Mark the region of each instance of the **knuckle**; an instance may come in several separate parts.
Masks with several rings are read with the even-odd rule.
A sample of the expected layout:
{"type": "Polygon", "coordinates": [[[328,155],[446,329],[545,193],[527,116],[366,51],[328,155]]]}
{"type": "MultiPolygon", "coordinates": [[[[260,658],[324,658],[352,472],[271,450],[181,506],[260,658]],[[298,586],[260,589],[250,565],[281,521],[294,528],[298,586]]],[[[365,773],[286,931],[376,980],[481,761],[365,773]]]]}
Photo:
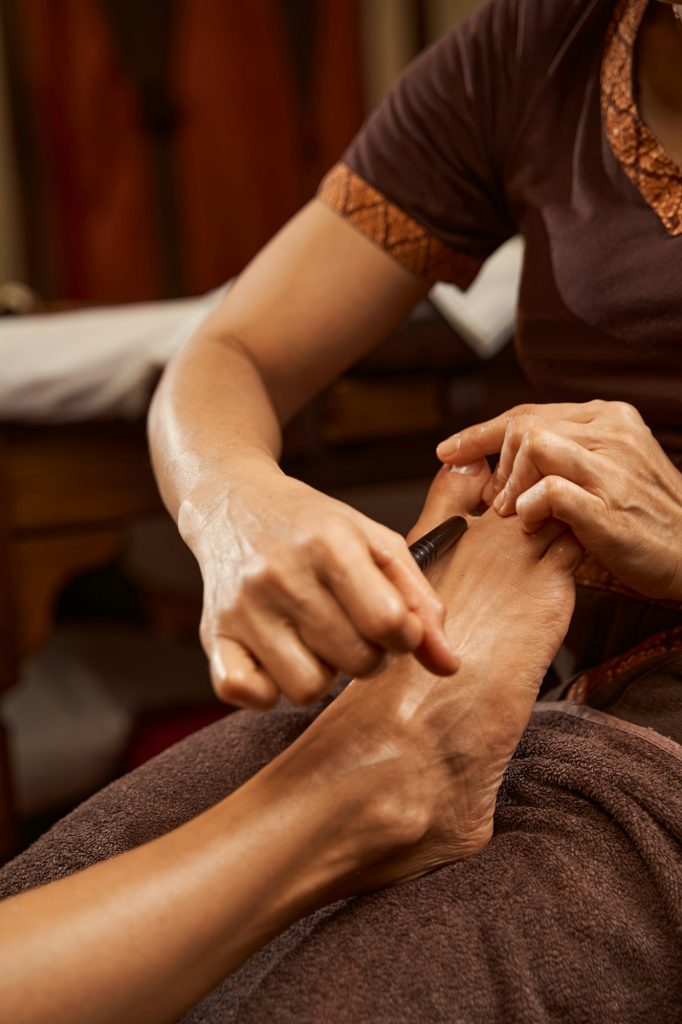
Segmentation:
{"type": "Polygon", "coordinates": [[[329,683],[329,678],[323,673],[312,673],[306,674],[300,673],[296,681],[295,685],[290,688],[289,695],[291,700],[298,705],[308,705],[319,699],[325,692],[329,683]]]}
{"type": "Polygon", "coordinates": [[[308,528],[298,538],[298,549],[301,553],[305,552],[317,562],[328,559],[329,555],[341,550],[348,535],[349,525],[339,516],[332,515],[326,517],[317,524],[308,528]]]}
{"type": "Polygon", "coordinates": [[[406,615],[406,609],[396,602],[390,602],[380,609],[374,611],[364,630],[365,635],[372,640],[381,640],[400,631],[404,624],[406,615]]]}
{"type": "Polygon", "coordinates": [[[381,663],[384,656],[383,651],[367,645],[359,645],[355,649],[349,652],[345,660],[344,670],[349,674],[355,676],[364,676],[374,671],[381,663]]]}
{"type": "Polygon", "coordinates": [[[248,680],[244,675],[238,672],[230,672],[229,675],[211,671],[213,689],[219,699],[225,703],[230,703],[239,704],[248,699],[250,691],[248,680]]]}
{"type": "Polygon", "coordinates": [[[517,422],[518,428],[520,433],[524,434],[540,429],[540,421],[537,415],[523,415],[518,418],[517,422]]]}
{"type": "Polygon", "coordinates": [[[281,590],[288,580],[289,574],[288,567],[282,559],[275,556],[266,560],[262,558],[253,570],[244,577],[241,599],[247,598],[252,595],[258,595],[264,592],[271,592],[275,590],[281,590]]]}
{"type": "Polygon", "coordinates": [[[639,412],[631,403],[619,401],[612,404],[617,408],[615,410],[620,419],[628,423],[636,422],[642,419],[639,412]]]}
{"type": "Polygon", "coordinates": [[[314,552],[317,546],[323,539],[321,531],[313,524],[309,522],[302,523],[304,524],[299,524],[294,534],[292,546],[297,555],[314,552]]]}
{"type": "Polygon", "coordinates": [[[408,546],[404,537],[395,531],[386,529],[382,539],[386,549],[391,555],[397,558],[403,557],[408,551],[408,546]]]}
{"type": "Polygon", "coordinates": [[[529,418],[535,415],[537,409],[536,405],[529,403],[522,403],[510,409],[510,416],[514,418],[524,417],[529,418]]]}
{"type": "Polygon", "coordinates": [[[520,420],[516,418],[508,419],[505,429],[505,434],[503,443],[503,447],[516,444],[521,434],[520,425],[520,420]]]}
{"type": "Polygon", "coordinates": [[[524,452],[531,456],[539,453],[544,450],[547,445],[548,437],[547,431],[539,426],[536,422],[525,430],[522,445],[524,452]]]}
{"type": "Polygon", "coordinates": [[[556,476],[549,476],[545,478],[544,484],[547,496],[554,502],[562,499],[565,493],[566,487],[566,483],[563,478],[556,476]]]}
{"type": "Polygon", "coordinates": [[[505,441],[516,446],[521,444],[526,434],[535,427],[537,422],[536,417],[524,413],[516,416],[509,421],[506,431],[505,437],[505,441]]]}
{"type": "Polygon", "coordinates": [[[398,562],[410,560],[408,544],[404,537],[392,530],[382,526],[378,530],[374,531],[372,537],[372,544],[375,554],[379,556],[380,564],[398,562]]]}

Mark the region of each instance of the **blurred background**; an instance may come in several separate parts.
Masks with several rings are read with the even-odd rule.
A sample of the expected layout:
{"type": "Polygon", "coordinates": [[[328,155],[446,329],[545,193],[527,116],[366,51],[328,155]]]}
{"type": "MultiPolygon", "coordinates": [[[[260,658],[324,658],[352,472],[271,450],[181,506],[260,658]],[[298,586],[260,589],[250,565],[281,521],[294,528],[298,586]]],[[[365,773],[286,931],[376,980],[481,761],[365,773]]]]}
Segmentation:
{"type": "Polygon", "coordinates": [[[26,280],[46,299],[99,303],[124,302],[201,293],[233,276],[284,221],[307,199],[396,75],[415,54],[476,5],[472,0],[176,0],[2,0],[2,47],[0,58],[0,278],[26,280]]]}
{"type": "MultiPolygon", "coordinates": [[[[0,857],[12,852],[88,793],[227,711],[213,698],[197,634],[202,594],[197,569],[161,506],[149,465],[144,426],[146,403],[164,359],[146,357],[143,347],[170,330],[190,306],[164,301],[204,293],[235,275],[266,240],[304,203],[402,68],[423,48],[478,5],[474,0],[81,0],[0,0],[0,306],[5,314],[0,321],[0,716],[0,857]],[[136,367],[143,358],[145,377],[135,388],[123,356],[136,367]],[[119,323],[127,349],[110,358],[119,323]],[[163,306],[118,305],[163,300],[163,306]]],[[[529,397],[509,346],[484,363],[432,307],[425,303],[399,331],[303,412],[286,432],[284,468],[403,532],[412,524],[433,471],[435,443],[453,430],[529,397]]]]}

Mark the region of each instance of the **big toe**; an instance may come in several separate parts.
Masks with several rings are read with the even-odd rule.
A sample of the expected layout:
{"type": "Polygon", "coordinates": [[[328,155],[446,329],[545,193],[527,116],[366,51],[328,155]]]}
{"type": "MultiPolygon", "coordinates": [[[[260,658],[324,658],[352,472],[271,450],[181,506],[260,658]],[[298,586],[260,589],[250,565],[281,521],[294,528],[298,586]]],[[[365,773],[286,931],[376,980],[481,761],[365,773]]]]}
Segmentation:
{"type": "Polygon", "coordinates": [[[465,473],[455,471],[450,466],[442,466],[436,475],[430,487],[420,516],[408,536],[408,542],[428,532],[453,515],[472,515],[480,505],[482,492],[490,476],[490,471],[487,460],[483,459],[479,462],[465,468],[470,471],[465,473]]]}

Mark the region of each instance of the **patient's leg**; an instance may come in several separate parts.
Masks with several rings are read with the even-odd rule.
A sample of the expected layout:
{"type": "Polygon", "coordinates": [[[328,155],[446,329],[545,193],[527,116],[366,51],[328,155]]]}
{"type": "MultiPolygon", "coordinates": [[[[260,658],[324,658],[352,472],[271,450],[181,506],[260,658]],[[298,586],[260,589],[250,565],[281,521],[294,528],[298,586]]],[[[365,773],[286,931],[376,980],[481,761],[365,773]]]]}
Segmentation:
{"type": "MultiPolygon", "coordinates": [[[[677,1020],[682,999],[682,976],[679,970],[679,853],[682,834],[682,762],[649,741],[555,711],[536,715],[512,760],[507,762],[529,715],[542,672],[565,627],[572,602],[570,566],[576,556],[567,539],[556,546],[551,529],[537,546],[518,547],[492,517],[475,526],[441,574],[439,586],[449,601],[451,634],[460,640],[461,674],[443,682],[412,668],[409,658],[377,680],[353,684],[324,715],[351,703],[354,688],[374,686],[377,723],[397,699],[408,714],[431,716],[442,757],[427,759],[420,774],[431,785],[442,769],[479,778],[471,790],[472,833],[489,831],[489,806],[507,766],[491,842],[478,854],[400,886],[341,903],[293,926],[205,999],[187,1018],[187,1023],[244,1024],[332,1021],[336,1024],[548,1024],[555,1022],[677,1020]]],[[[431,498],[443,498],[419,524],[420,532],[452,510],[445,499],[450,481],[441,475],[431,498]]],[[[448,843],[446,807],[438,843],[448,843]]],[[[425,843],[423,868],[428,866],[429,842],[425,843]]]]}
{"type": "MultiPolygon", "coordinates": [[[[0,872],[0,898],[75,871],[156,837],[183,823],[215,803],[242,784],[297,738],[316,717],[328,701],[303,709],[284,704],[263,716],[248,712],[238,712],[190,737],[97,794],[60,822],[28,851],[0,872]]],[[[484,479],[451,474],[447,492],[438,487],[434,493],[433,515],[440,519],[477,505],[484,479]]]]}
{"type": "MultiPolygon", "coordinates": [[[[456,680],[457,706],[446,704],[453,684],[430,677],[409,658],[399,660],[383,682],[377,678],[357,685],[372,686],[376,699],[376,722],[381,723],[384,703],[399,692],[391,681],[397,671],[403,691],[414,704],[412,713],[430,715],[437,724],[446,713],[453,728],[440,736],[446,746],[453,731],[465,731],[479,752],[481,736],[498,747],[485,763],[493,769],[483,797],[471,811],[472,844],[476,845],[489,827],[492,804],[505,759],[509,757],[527,719],[536,687],[566,619],[571,597],[555,551],[546,552],[548,537],[522,535],[524,557],[511,554],[510,546],[515,522],[492,515],[474,525],[462,542],[440,585],[452,607],[449,624],[463,657],[463,670],[456,680]],[[501,718],[504,725],[510,716],[504,687],[512,665],[522,697],[511,729],[480,731],[477,725],[501,718]],[[491,677],[482,691],[475,689],[482,672],[491,677]],[[524,587],[524,605],[518,600],[518,588],[524,587]],[[497,572],[502,557],[505,572],[497,572]],[[542,610],[545,599],[552,609],[542,610]]],[[[0,872],[0,896],[64,875],[146,841],[188,820],[232,791],[291,743],[319,714],[320,705],[303,711],[284,706],[262,717],[242,711],[195,735],[100,792],[55,827],[12,866],[0,872]]],[[[476,503],[481,481],[445,471],[439,474],[417,528],[421,533],[443,519],[476,503]]]]}
{"type": "Polygon", "coordinates": [[[682,920],[679,895],[682,822],[682,762],[643,740],[557,711],[535,715],[508,769],[496,815],[495,835],[483,852],[403,885],[344,902],[292,927],[207,998],[187,1019],[186,1024],[288,1024],[329,1021],[338,1024],[575,1024],[611,1022],[679,1021],[682,992],[679,937],[682,920]]]}

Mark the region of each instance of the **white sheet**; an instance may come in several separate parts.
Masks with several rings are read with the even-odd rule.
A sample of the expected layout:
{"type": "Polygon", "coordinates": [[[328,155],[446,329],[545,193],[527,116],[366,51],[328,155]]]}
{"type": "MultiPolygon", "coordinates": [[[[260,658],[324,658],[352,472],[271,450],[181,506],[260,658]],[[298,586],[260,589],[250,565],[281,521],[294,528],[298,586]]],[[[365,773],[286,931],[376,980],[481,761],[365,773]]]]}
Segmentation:
{"type": "Polygon", "coordinates": [[[199,298],[13,318],[0,319],[0,417],[8,422],[55,423],[107,417],[135,418],[144,414],[152,386],[163,366],[203,320],[223,292],[222,288],[199,298]]]}
{"type": "MultiPolygon", "coordinates": [[[[164,365],[204,319],[229,285],[199,298],[85,310],[75,312],[0,319],[0,420],[40,424],[69,422],[108,417],[136,418],[144,415],[151,389],[164,365]]],[[[466,294],[451,285],[439,284],[432,289],[429,297],[451,325],[482,359],[491,357],[510,339],[514,328],[523,247],[519,238],[511,240],[489,259],[466,294]]]]}

